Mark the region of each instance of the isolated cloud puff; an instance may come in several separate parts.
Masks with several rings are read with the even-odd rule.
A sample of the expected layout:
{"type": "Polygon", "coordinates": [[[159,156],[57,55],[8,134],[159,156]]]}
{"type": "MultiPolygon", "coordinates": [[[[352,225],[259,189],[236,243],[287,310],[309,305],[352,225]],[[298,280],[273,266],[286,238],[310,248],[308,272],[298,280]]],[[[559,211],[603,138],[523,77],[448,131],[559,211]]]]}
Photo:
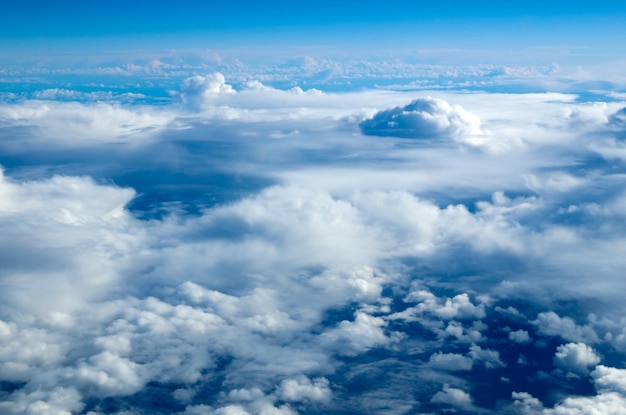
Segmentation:
{"type": "Polygon", "coordinates": [[[600,357],[596,354],[592,348],[582,343],[570,343],[558,346],[555,355],[555,363],[565,369],[575,373],[586,373],[589,367],[597,365],[600,361],[600,357]]]}
{"type": "Polygon", "coordinates": [[[471,370],[473,365],[473,361],[471,358],[455,353],[436,353],[430,357],[429,362],[429,366],[438,369],[450,371],[467,371],[471,370]]]}
{"type": "Polygon", "coordinates": [[[187,78],[182,83],[180,96],[183,103],[196,107],[202,107],[205,103],[215,99],[221,95],[227,95],[236,93],[232,86],[226,83],[224,74],[217,72],[203,76],[199,75],[187,78]]]}
{"type": "Polygon", "coordinates": [[[509,335],[509,339],[514,342],[522,344],[531,342],[532,340],[529,335],[529,333],[525,330],[521,329],[519,330],[510,332],[509,335]]]}
{"type": "Polygon", "coordinates": [[[460,105],[452,106],[444,100],[429,97],[414,100],[408,105],[378,112],[371,118],[362,121],[359,125],[363,134],[367,135],[384,136],[418,139],[441,138],[458,138],[467,134],[474,134],[480,132],[480,119],[476,116],[465,110],[460,105]]]}
{"type": "Polygon", "coordinates": [[[452,387],[448,384],[444,384],[442,391],[436,393],[431,400],[432,403],[444,404],[462,408],[466,408],[471,406],[472,400],[470,395],[466,392],[460,389],[452,387]]]}

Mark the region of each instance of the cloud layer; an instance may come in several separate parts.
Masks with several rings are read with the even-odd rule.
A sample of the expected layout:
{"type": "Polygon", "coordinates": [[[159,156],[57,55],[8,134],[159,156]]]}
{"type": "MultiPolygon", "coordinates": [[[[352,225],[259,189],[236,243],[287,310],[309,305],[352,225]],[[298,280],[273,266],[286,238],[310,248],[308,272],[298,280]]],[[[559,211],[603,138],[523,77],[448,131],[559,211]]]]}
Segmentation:
{"type": "Polygon", "coordinates": [[[333,93],[301,88],[279,89],[251,79],[237,88],[220,73],[187,77],[169,105],[38,99],[0,104],[0,155],[4,170],[0,178],[0,411],[9,414],[162,414],[469,413],[580,413],[582,409],[619,414],[626,398],[622,365],[626,342],[622,282],[626,190],[623,185],[624,166],[617,150],[623,138],[623,102],[587,103],[565,94],[439,93],[437,97],[415,97],[415,93],[373,91],[333,93]]]}

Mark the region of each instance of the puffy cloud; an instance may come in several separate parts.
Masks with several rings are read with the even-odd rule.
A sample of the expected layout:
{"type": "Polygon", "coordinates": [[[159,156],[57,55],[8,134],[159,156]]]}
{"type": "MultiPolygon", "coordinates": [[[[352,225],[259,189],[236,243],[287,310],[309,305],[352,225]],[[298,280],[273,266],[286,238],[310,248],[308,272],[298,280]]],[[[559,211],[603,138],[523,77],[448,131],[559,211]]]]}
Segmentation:
{"type": "Polygon", "coordinates": [[[381,111],[375,114],[372,118],[366,119],[359,124],[362,132],[367,135],[386,136],[417,139],[448,138],[458,139],[464,136],[480,133],[480,119],[459,106],[452,106],[446,101],[435,98],[428,97],[415,100],[405,106],[381,111]]]}
{"type": "Polygon", "coordinates": [[[92,384],[96,391],[96,395],[104,397],[109,396],[117,396],[129,394],[133,394],[142,389],[145,383],[138,374],[139,365],[134,362],[116,355],[110,352],[106,351],[96,355],[92,356],[85,362],[79,363],[76,375],[78,381],[92,384]]]}
{"type": "Polygon", "coordinates": [[[500,359],[500,353],[496,350],[488,349],[484,349],[479,346],[475,344],[471,344],[470,351],[469,355],[476,361],[481,361],[485,366],[489,368],[502,367],[507,365],[500,359]]]}
{"type": "Polygon", "coordinates": [[[545,409],[542,414],[549,415],[577,415],[581,414],[586,415],[604,414],[609,415],[621,415],[626,414],[626,398],[622,395],[614,393],[604,393],[599,395],[591,397],[571,397],[567,398],[561,403],[550,409],[545,409]]]}
{"type": "Polygon", "coordinates": [[[55,415],[70,415],[80,411],[85,407],[80,395],[74,388],[56,387],[50,390],[36,390],[29,393],[24,391],[19,391],[8,398],[0,402],[0,408],[4,414],[15,414],[42,415],[46,414],[55,415]]]}
{"type": "Polygon", "coordinates": [[[543,405],[540,400],[525,392],[512,392],[512,397],[514,401],[513,405],[516,410],[525,415],[531,415],[539,413],[543,410],[543,405]]]}
{"type": "Polygon", "coordinates": [[[236,93],[232,86],[226,83],[224,74],[217,72],[203,76],[199,75],[187,78],[182,83],[180,96],[183,102],[189,105],[200,108],[202,107],[221,95],[227,95],[236,93]]]}
{"type": "MultiPolygon", "coordinates": [[[[513,392],[514,408],[527,415],[539,413],[546,415],[600,414],[621,415],[625,413],[626,395],[626,370],[599,365],[592,371],[591,376],[598,394],[594,396],[579,396],[567,397],[552,408],[544,408],[543,404],[536,398],[526,392],[513,392]]],[[[595,360],[588,349],[581,352],[591,360],[595,360]]],[[[569,350],[578,349],[577,355],[581,348],[573,342],[569,350]]]]}
{"type": "Polygon", "coordinates": [[[538,314],[537,319],[532,322],[538,329],[540,333],[550,336],[559,336],[566,340],[577,342],[596,342],[599,338],[594,330],[590,325],[580,326],[571,318],[567,317],[561,317],[554,312],[550,311],[551,312],[543,312],[538,314]]]}
{"type": "Polygon", "coordinates": [[[287,401],[294,401],[298,402],[307,400],[323,402],[327,402],[331,397],[331,393],[328,380],[324,378],[317,378],[312,381],[304,376],[294,379],[287,379],[282,381],[276,392],[277,396],[282,400],[287,401]]]}
{"type": "Polygon", "coordinates": [[[602,365],[598,365],[593,371],[591,375],[594,380],[594,384],[597,390],[603,392],[615,392],[626,396],[626,369],[620,369],[602,365]]]}
{"type": "Polygon", "coordinates": [[[374,347],[383,347],[388,345],[399,339],[399,333],[392,333],[388,337],[383,328],[388,324],[385,320],[379,317],[375,317],[363,312],[356,312],[354,321],[343,320],[337,328],[324,333],[325,339],[333,344],[338,343],[336,346],[339,352],[351,354],[356,353],[360,353],[374,347]]]}
{"type": "Polygon", "coordinates": [[[531,342],[532,340],[526,330],[521,329],[519,330],[509,332],[509,339],[517,343],[523,344],[531,342]]]}
{"type": "Polygon", "coordinates": [[[461,408],[467,408],[471,406],[472,402],[471,396],[466,392],[460,389],[452,387],[445,383],[442,390],[438,392],[432,397],[431,402],[433,403],[444,404],[453,406],[461,408]]]}
{"type": "Polygon", "coordinates": [[[119,273],[127,264],[124,260],[142,236],[133,232],[135,222],[124,207],[135,194],[133,190],[101,185],[86,177],[70,177],[56,176],[46,180],[15,183],[7,178],[0,171],[0,228],[4,231],[0,241],[5,265],[0,273],[0,279],[6,288],[0,295],[5,306],[28,312],[67,311],[78,307],[91,299],[97,298],[119,280],[119,273]],[[22,262],[25,257],[30,257],[29,262],[22,262]],[[72,255],[60,254],[70,251],[72,255]]]}
{"type": "Polygon", "coordinates": [[[453,353],[436,353],[430,357],[429,361],[429,365],[434,368],[452,371],[464,371],[471,370],[473,365],[473,359],[459,354],[453,353]]]}
{"type": "MultiPolygon", "coordinates": [[[[425,317],[432,316],[439,320],[449,321],[454,319],[461,320],[469,320],[480,319],[485,316],[484,304],[475,305],[471,302],[469,295],[465,293],[456,295],[452,298],[443,298],[435,296],[432,292],[417,287],[405,297],[404,301],[410,303],[419,303],[416,305],[408,308],[400,313],[395,314],[391,318],[399,318],[409,320],[419,320],[425,317]]],[[[450,327],[450,334],[452,334],[453,327],[450,327]]]]}
{"type": "Polygon", "coordinates": [[[586,373],[589,367],[597,365],[600,361],[600,358],[593,349],[583,343],[570,343],[558,346],[555,355],[555,360],[558,365],[573,372],[580,373],[586,373]]]}

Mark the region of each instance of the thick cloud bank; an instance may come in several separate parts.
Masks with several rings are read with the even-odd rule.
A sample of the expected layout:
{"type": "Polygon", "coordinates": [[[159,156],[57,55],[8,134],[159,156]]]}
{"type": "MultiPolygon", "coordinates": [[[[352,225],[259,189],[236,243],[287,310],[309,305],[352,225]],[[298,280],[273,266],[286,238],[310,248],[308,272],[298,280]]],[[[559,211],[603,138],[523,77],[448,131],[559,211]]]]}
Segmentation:
{"type": "Polygon", "coordinates": [[[437,98],[415,98],[415,94],[372,91],[342,94],[270,87],[253,80],[234,88],[221,73],[184,79],[176,104],[164,105],[40,101],[6,102],[0,106],[0,261],[0,414],[104,415],[205,414],[570,414],[591,413],[622,414],[626,403],[624,269],[626,188],[624,159],[610,153],[621,144],[623,102],[586,103],[564,94],[442,94],[437,98]],[[374,107],[393,108],[360,122],[374,107]],[[470,151],[460,141],[493,151],[470,151]]]}

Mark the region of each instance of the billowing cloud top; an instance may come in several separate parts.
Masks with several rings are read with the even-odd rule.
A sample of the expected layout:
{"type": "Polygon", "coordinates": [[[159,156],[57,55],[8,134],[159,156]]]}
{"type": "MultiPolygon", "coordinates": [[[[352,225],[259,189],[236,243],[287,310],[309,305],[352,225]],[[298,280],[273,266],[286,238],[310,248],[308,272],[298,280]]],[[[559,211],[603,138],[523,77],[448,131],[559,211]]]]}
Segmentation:
{"type": "Polygon", "coordinates": [[[475,134],[480,132],[480,122],[479,118],[457,105],[453,106],[441,99],[428,97],[414,100],[406,106],[380,111],[370,118],[363,120],[359,125],[364,135],[388,136],[417,139],[450,138],[456,139],[468,134],[475,134]]]}

